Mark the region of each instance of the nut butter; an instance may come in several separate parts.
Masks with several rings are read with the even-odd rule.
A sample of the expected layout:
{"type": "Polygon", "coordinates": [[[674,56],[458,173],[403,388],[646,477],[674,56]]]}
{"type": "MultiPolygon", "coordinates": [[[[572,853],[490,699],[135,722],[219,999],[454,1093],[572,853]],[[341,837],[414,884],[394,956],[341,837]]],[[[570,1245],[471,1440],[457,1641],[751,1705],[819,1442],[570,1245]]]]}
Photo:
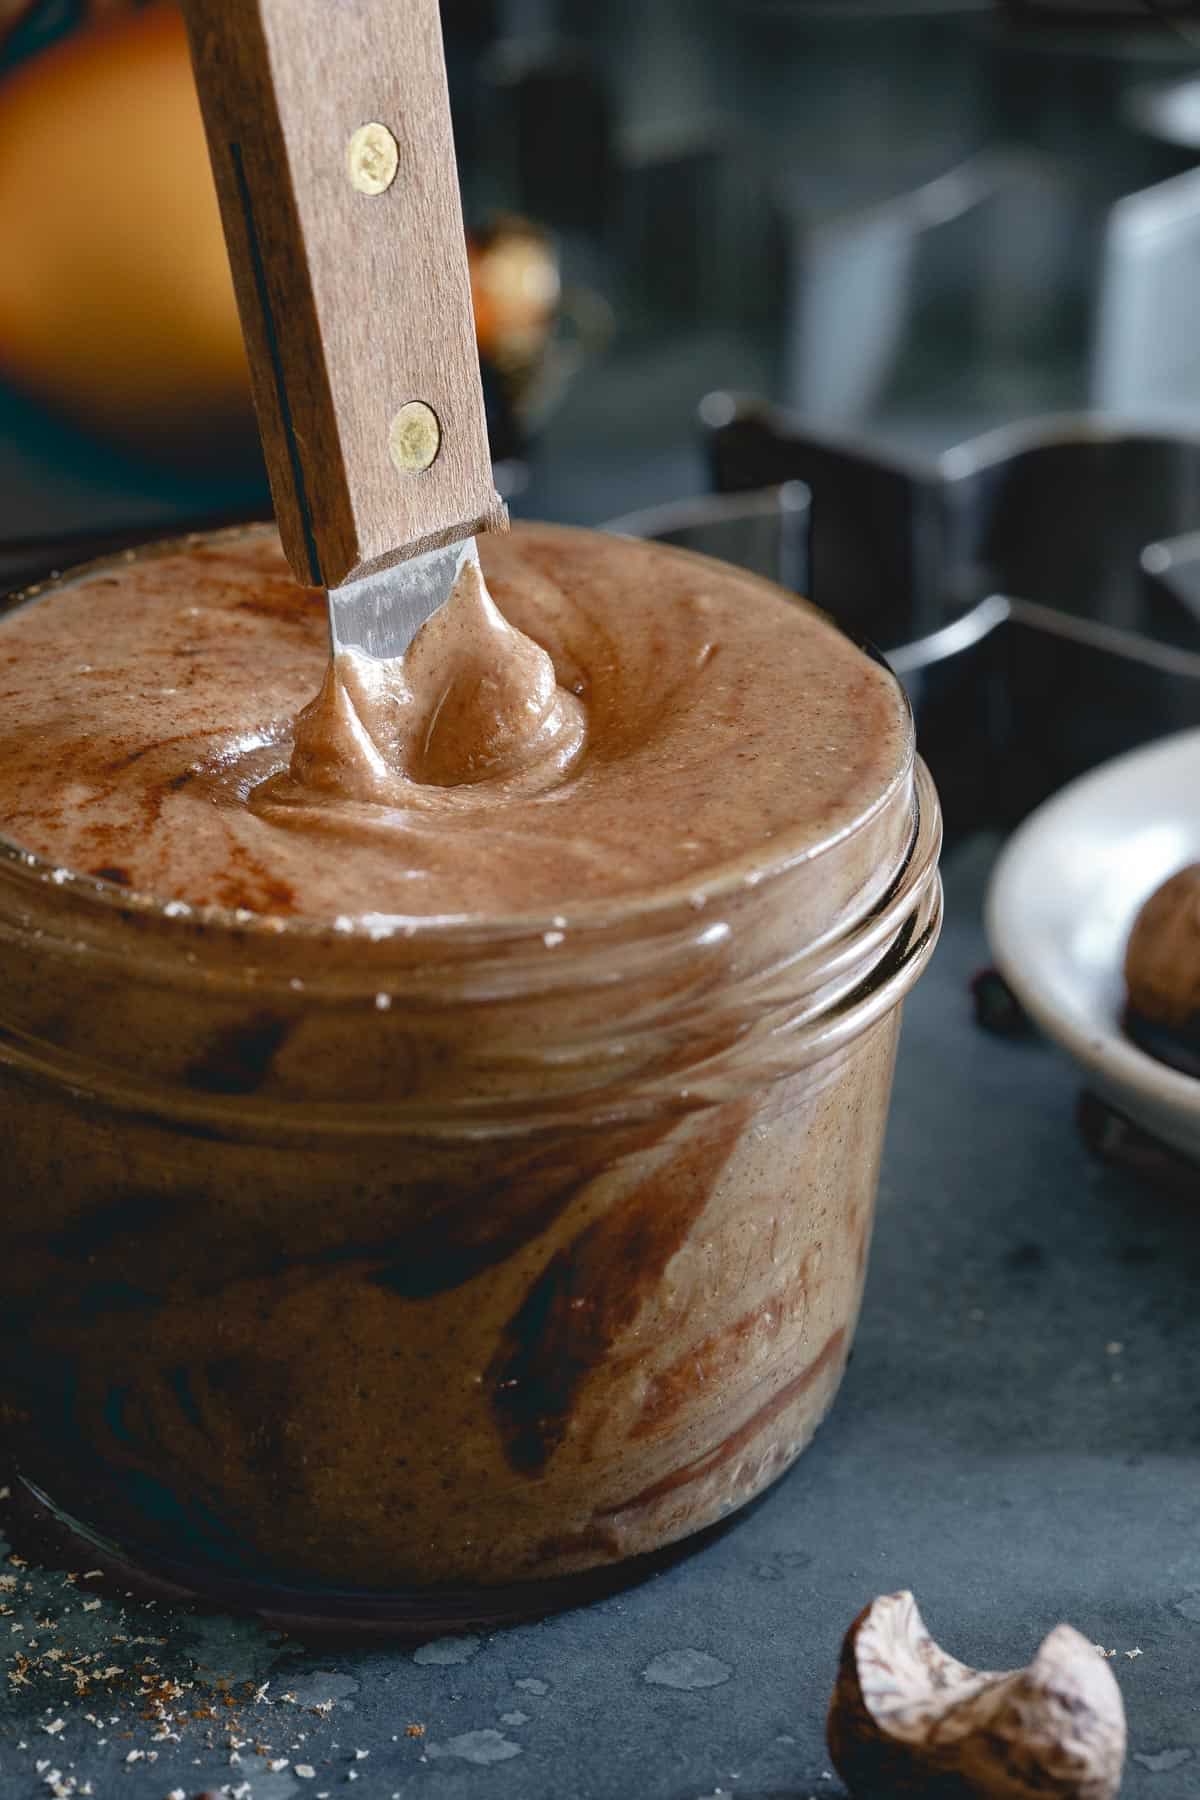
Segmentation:
{"type": "Polygon", "coordinates": [[[28,1484],[135,1563],[186,1583],[302,1610],[485,1618],[551,1604],[587,1573],[617,1567],[709,1525],[770,1483],[802,1449],[834,1397],[860,1301],[901,1003],[932,949],[940,917],[937,804],[896,682],[820,616],[757,578],[675,550],[538,525],[480,543],[487,589],[458,593],[395,669],[328,657],[323,597],[294,587],[272,531],[220,534],[87,569],[10,608],[0,623],[0,1146],[8,1175],[0,1263],[0,1415],[28,1484]]]}

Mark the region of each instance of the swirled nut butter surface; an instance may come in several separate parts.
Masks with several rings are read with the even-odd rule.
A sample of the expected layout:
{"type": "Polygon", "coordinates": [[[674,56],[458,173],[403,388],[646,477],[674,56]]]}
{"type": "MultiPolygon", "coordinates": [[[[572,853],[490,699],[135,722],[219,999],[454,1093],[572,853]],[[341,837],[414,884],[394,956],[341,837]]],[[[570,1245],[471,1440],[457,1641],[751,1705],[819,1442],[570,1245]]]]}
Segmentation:
{"type": "Polygon", "coordinates": [[[816,613],[735,569],[653,546],[547,526],[528,526],[480,540],[486,589],[471,572],[398,663],[380,664],[350,652],[329,665],[324,596],[294,584],[271,530],[217,537],[92,572],[0,619],[0,830],[21,846],[76,872],[164,898],[310,919],[369,914],[493,916],[615,901],[703,877],[706,872],[827,842],[877,808],[905,768],[906,709],[895,683],[816,613]]]}

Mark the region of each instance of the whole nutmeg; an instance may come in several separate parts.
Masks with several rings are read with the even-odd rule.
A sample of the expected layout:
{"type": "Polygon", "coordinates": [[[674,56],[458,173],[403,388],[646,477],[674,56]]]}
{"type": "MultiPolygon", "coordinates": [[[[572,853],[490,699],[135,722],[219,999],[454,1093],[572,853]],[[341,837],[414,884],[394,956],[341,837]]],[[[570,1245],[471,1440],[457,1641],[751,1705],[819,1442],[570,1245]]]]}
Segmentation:
{"type": "Polygon", "coordinates": [[[1127,943],[1124,972],[1130,1008],[1141,1018],[1169,1030],[1186,1031],[1200,1020],[1200,862],[1183,868],[1155,890],[1138,913],[1127,943]]]}

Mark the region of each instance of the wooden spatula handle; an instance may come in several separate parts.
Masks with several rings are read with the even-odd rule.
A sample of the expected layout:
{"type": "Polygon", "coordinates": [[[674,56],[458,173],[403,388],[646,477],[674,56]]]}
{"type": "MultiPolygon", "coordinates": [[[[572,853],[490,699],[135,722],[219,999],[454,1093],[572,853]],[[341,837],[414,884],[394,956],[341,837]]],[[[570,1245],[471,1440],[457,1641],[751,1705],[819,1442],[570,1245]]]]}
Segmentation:
{"type": "Polygon", "coordinates": [[[192,53],[252,373],[255,399],[281,535],[292,567],[303,581],[329,587],[507,520],[492,479],[475,339],[437,0],[184,0],[192,53]]]}

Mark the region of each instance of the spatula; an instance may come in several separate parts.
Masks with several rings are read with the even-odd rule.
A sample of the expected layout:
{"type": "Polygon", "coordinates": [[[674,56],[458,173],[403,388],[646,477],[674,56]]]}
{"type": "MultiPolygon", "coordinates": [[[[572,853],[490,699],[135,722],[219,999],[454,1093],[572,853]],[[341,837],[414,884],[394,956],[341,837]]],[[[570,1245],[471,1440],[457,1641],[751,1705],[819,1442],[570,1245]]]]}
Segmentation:
{"type": "Polygon", "coordinates": [[[444,602],[465,559],[476,558],[475,533],[507,527],[507,511],[494,490],[475,338],[437,0],[184,0],[192,54],[250,365],[255,402],[282,543],[297,580],[327,589],[334,651],[355,647],[379,658],[401,654],[424,621],[444,602]]]}

